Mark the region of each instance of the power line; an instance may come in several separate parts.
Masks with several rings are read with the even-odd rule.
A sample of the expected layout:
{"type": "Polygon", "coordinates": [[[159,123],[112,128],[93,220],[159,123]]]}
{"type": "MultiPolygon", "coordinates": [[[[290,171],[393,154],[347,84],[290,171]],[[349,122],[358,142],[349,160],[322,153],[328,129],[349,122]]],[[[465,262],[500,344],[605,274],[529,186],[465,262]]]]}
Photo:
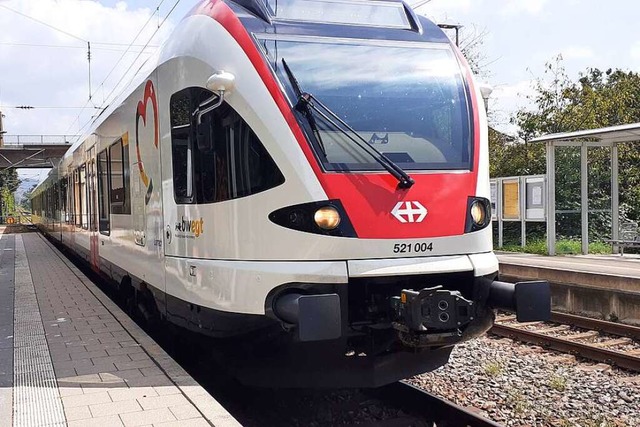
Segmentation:
{"type": "MultiPolygon", "coordinates": [[[[0,108],[11,109],[33,110],[34,109],[82,109],[86,108],[86,105],[82,107],[64,106],[40,106],[22,105],[14,106],[6,105],[2,105],[0,108]]],[[[95,106],[91,108],[100,109],[100,107],[95,106]]]]}
{"type": "Polygon", "coordinates": [[[92,97],[91,72],[91,45],[90,41],[82,39],[82,38],[54,26],[31,16],[23,13],[7,6],[3,4],[0,4],[0,8],[1,7],[25,18],[31,20],[47,27],[56,31],[60,33],[81,41],[87,45],[88,74],[89,90],[89,99],[93,98],[92,97]]]}
{"type": "MultiPolygon", "coordinates": [[[[115,42],[93,42],[94,45],[118,46],[137,47],[142,47],[146,45],[136,44],[121,43],[115,42]]],[[[157,45],[149,45],[146,47],[155,48],[160,47],[157,45]]]]}
{"type": "MultiPolygon", "coordinates": [[[[68,49],[86,49],[86,46],[61,45],[49,44],[26,43],[0,42],[0,45],[4,46],[25,47],[51,48],[68,49]]],[[[122,49],[106,47],[92,47],[93,50],[120,52],[126,51],[126,49],[122,49]]],[[[132,51],[129,53],[139,53],[139,51],[132,51]]],[[[93,43],[94,45],[98,43],[93,43]]],[[[124,44],[120,46],[125,46],[124,44]]]]}
{"type": "MultiPolygon", "coordinates": [[[[105,98],[105,100],[101,106],[102,107],[109,104],[105,101],[108,100],[118,87],[127,75],[136,62],[140,57],[142,53],[141,51],[136,57],[113,88],[105,98]]],[[[168,13],[148,40],[146,44],[144,45],[143,50],[147,47],[167,20],[169,18],[180,2],[182,0],[177,0],[172,7],[168,13]]],[[[81,136],[86,127],[92,123],[94,116],[92,116],[82,127],[78,133],[81,136]]],[[[134,39],[134,42],[140,34],[153,17],[153,14],[139,32],[134,39]]],[[[159,8],[165,0],[163,0],[157,5],[156,11],[159,11],[159,8]]],[[[78,120],[80,115],[75,119],[78,120]]],[[[103,82],[100,86],[105,83],[103,82]]]]}
{"type": "MultiPolygon", "coordinates": [[[[177,0],[169,12],[164,19],[159,25],[150,38],[147,44],[153,39],[158,32],[160,28],[161,28],[180,2],[182,0],[177,0]]],[[[138,55],[133,61],[116,85],[115,85],[113,90],[107,95],[107,99],[115,91],[118,86],[124,79],[135,63],[139,58],[141,54],[138,55]]]]}
{"type": "MultiPolygon", "coordinates": [[[[154,14],[153,13],[140,29],[130,44],[125,51],[116,62],[112,68],[103,80],[98,87],[101,87],[111,75],[120,63],[124,57],[127,52],[132,46],[153,18],[154,14]]],[[[161,0],[159,4],[156,6],[156,11],[159,15],[159,9],[165,0],[161,0]]],[[[154,33],[149,41],[155,36],[155,31],[154,33]]],[[[142,48],[144,49],[149,43],[142,48]]],[[[139,58],[134,59],[134,62],[139,58]]]]}
{"type": "MultiPolygon", "coordinates": [[[[111,75],[117,66],[122,60],[126,54],[128,50],[132,47],[137,39],[144,30],[149,23],[153,17],[153,13],[141,28],[131,42],[125,51],[116,62],[116,63],[98,86],[98,88],[104,88],[104,84],[111,75]]],[[[75,123],[79,121],[81,116],[84,109],[82,109],[66,131],[68,131],[72,128],[75,123]]],[[[163,4],[165,0],[161,0],[156,9],[156,11],[159,15],[159,7],[163,4]]],[[[143,47],[142,52],[147,46],[153,37],[153,35],[143,47]]],[[[87,125],[86,123],[78,133],[81,134],[81,132],[87,125]]],[[[139,58],[140,54],[134,59],[134,63],[139,58]]],[[[103,98],[103,106],[105,103],[105,101],[108,96],[103,98]]],[[[90,123],[94,117],[92,116],[87,123],[90,123]]],[[[85,108],[89,103],[90,102],[85,102],[85,108]]],[[[110,95],[113,91],[109,95],[110,95]]]]}
{"type": "Polygon", "coordinates": [[[88,41],[68,32],[38,19],[23,13],[7,6],[3,4],[0,4],[0,8],[1,7],[12,12],[38,23],[56,31],[81,41],[87,44],[88,41]]]}

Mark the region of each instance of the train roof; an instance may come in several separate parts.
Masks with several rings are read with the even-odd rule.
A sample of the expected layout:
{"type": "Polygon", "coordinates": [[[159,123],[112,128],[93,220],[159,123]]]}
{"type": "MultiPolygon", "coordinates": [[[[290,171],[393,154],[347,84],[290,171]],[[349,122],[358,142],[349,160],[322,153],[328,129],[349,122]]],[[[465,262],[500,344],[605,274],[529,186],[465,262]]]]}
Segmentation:
{"type": "Polygon", "coordinates": [[[417,15],[405,2],[398,0],[229,0],[227,2],[249,32],[271,34],[321,36],[422,42],[451,43],[450,39],[436,24],[424,17],[417,15]]]}

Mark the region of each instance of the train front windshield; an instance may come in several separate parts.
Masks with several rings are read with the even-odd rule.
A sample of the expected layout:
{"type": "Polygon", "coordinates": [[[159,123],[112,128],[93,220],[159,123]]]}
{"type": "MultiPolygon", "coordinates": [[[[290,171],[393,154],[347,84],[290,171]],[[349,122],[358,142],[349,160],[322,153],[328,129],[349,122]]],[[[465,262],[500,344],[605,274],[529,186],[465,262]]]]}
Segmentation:
{"type": "MultiPolygon", "coordinates": [[[[400,167],[406,170],[471,170],[472,149],[470,106],[460,67],[450,46],[437,44],[312,39],[294,39],[261,39],[260,43],[294,106],[297,101],[295,92],[283,66],[283,58],[297,80],[302,91],[312,94],[353,128],[362,137],[400,167]]],[[[326,170],[355,171],[375,171],[383,169],[374,159],[345,135],[320,117],[316,117],[320,138],[310,138],[326,170]]]]}

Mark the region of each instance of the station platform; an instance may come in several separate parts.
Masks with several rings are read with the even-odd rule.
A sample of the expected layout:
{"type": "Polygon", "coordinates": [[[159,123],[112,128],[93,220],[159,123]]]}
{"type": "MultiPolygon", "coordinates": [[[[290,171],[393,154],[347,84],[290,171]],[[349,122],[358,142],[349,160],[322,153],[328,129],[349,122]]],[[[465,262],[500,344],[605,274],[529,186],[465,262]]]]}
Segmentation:
{"type": "Polygon", "coordinates": [[[96,286],[49,242],[37,232],[22,232],[27,228],[17,227],[0,228],[0,365],[0,426],[196,426],[240,426],[238,422],[96,286]]]}
{"type": "Polygon", "coordinates": [[[512,277],[535,279],[546,279],[553,283],[576,284],[584,286],[619,290],[623,291],[640,292],[640,257],[632,255],[597,255],[557,256],[553,257],[528,254],[498,252],[497,254],[500,265],[500,271],[501,275],[512,277]]]}
{"type": "Polygon", "coordinates": [[[551,285],[551,301],[553,310],[594,317],[614,321],[618,321],[636,326],[640,325],[640,257],[632,255],[576,256],[558,256],[554,257],[526,254],[498,253],[500,276],[505,281],[548,280],[551,285]]]}

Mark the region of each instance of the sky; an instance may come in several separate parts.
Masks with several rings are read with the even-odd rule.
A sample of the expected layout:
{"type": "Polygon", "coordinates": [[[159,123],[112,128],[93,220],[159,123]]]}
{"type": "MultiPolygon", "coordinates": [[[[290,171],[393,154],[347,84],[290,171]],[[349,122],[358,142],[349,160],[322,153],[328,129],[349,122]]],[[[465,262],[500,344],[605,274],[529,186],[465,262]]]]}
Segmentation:
{"type": "MultiPolygon", "coordinates": [[[[0,0],[0,109],[4,114],[4,127],[8,134],[76,134],[86,130],[92,116],[118,92],[117,83],[127,82],[130,75],[169,35],[182,18],[199,1],[195,0],[0,0]],[[90,86],[86,41],[92,44],[90,86]],[[37,107],[29,111],[15,108],[23,105],[37,107]],[[91,85],[92,101],[88,100],[91,85]]],[[[462,38],[482,34],[483,43],[479,48],[483,57],[484,81],[495,88],[491,102],[493,125],[504,132],[515,134],[518,130],[508,121],[519,108],[532,108],[527,96],[533,95],[533,81],[544,76],[544,64],[561,54],[565,68],[573,80],[588,67],[619,68],[636,71],[640,70],[640,34],[635,21],[640,14],[640,2],[632,0],[613,0],[606,2],[591,0],[432,0],[417,9],[418,13],[437,21],[464,25],[462,38]]],[[[409,0],[410,5],[423,2],[409,0]]]]}

